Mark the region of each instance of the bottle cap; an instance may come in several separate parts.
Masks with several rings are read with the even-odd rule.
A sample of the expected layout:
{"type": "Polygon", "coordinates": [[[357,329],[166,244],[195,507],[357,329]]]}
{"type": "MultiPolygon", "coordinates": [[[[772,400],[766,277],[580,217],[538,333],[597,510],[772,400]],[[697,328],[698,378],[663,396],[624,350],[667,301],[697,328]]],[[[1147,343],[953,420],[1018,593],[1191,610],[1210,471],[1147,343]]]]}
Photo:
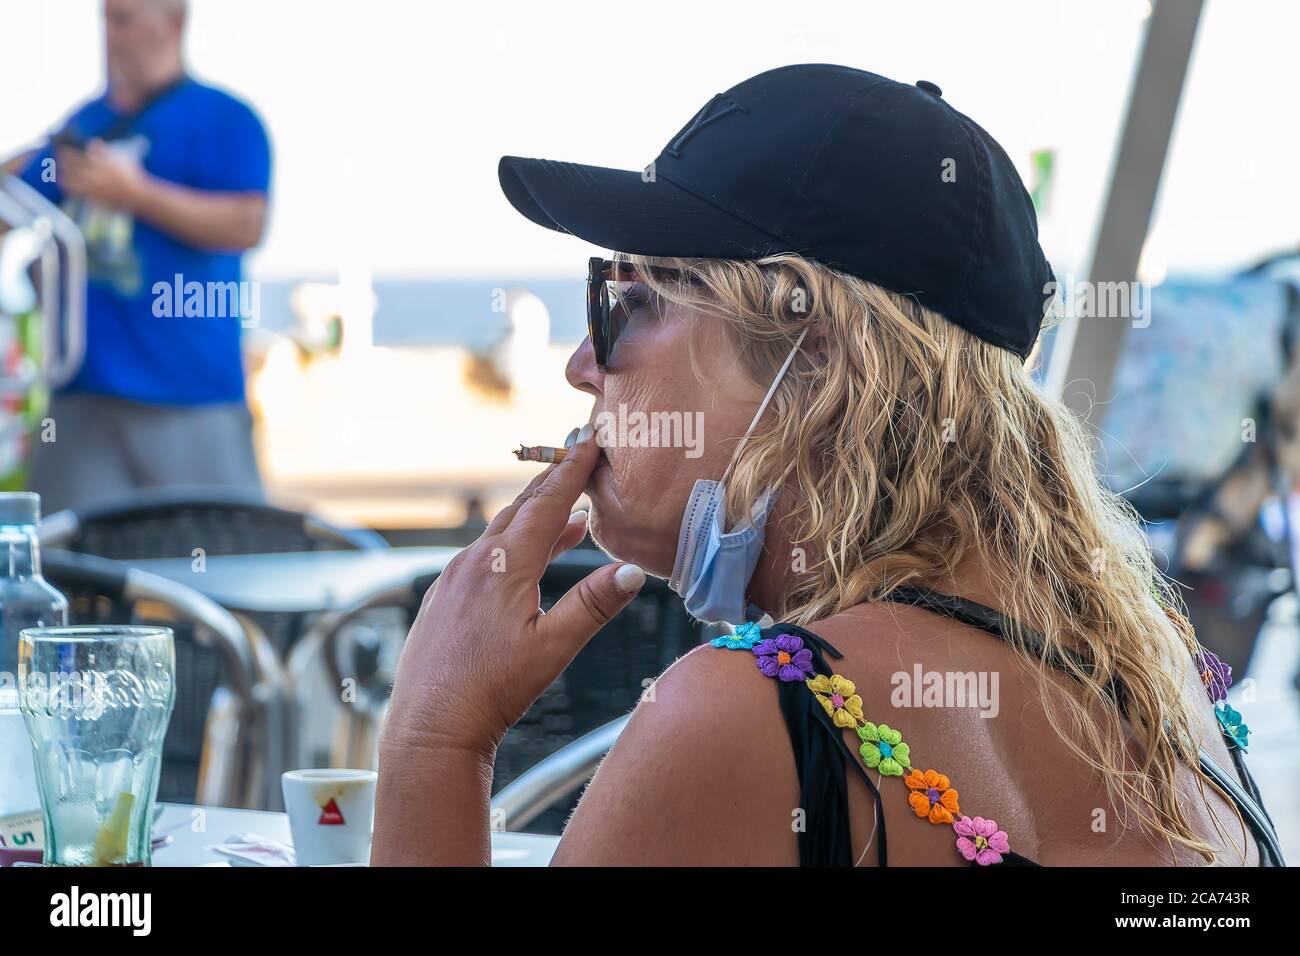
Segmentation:
{"type": "Polygon", "coordinates": [[[40,517],[40,495],[32,492],[17,492],[13,493],[0,493],[0,525],[18,526],[37,525],[40,517]]]}

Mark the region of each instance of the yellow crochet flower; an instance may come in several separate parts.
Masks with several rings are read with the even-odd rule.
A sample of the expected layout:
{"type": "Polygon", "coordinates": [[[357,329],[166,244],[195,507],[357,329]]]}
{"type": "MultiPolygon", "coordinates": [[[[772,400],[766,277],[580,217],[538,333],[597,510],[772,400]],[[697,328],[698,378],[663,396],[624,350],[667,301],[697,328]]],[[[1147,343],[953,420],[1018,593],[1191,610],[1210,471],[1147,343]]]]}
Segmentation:
{"type": "Polygon", "coordinates": [[[819,675],[806,681],[807,685],[813,692],[836,727],[845,728],[853,728],[864,718],[863,703],[861,697],[857,695],[855,685],[849,680],[837,674],[828,677],[819,675]]]}

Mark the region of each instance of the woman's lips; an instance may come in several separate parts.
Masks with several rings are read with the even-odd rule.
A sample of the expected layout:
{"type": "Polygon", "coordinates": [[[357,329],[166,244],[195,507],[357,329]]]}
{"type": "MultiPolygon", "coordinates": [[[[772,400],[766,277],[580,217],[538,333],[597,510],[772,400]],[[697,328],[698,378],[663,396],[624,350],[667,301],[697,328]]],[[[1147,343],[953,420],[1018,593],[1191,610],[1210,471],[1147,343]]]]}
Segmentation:
{"type": "Polygon", "coordinates": [[[618,505],[619,501],[614,479],[614,473],[611,462],[602,449],[597,463],[590,476],[587,488],[590,497],[595,501],[598,497],[607,500],[610,504],[618,505]]]}

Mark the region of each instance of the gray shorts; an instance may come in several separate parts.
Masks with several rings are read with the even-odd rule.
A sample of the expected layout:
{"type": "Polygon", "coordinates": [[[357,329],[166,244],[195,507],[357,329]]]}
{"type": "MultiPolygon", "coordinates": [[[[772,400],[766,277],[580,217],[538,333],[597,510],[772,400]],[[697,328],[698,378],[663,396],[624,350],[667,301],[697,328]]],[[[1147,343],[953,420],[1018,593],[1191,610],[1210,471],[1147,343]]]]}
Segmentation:
{"type": "Polygon", "coordinates": [[[79,393],[53,396],[44,425],[31,434],[32,452],[31,489],[41,495],[43,515],[125,497],[135,490],[180,485],[220,485],[258,492],[261,483],[253,448],[251,415],[243,403],[190,406],[149,405],[112,397],[79,393]]]}

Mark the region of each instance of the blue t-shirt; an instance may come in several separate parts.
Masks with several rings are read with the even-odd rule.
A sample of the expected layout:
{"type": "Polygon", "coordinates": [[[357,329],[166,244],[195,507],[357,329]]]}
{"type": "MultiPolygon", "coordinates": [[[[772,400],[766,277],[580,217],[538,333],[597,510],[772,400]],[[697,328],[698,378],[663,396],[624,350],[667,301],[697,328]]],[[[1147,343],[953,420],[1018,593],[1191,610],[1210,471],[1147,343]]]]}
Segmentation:
{"type": "MultiPolygon", "coordinates": [[[[145,222],[65,196],[57,185],[57,166],[50,182],[49,144],[34,156],[20,176],[76,219],[87,241],[86,355],[82,368],[64,391],[105,394],[153,404],[190,405],[243,401],[244,385],[240,346],[241,328],[253,324],[261,301],[252,284],[241,285],[241,253],[196,249],[145,222]]],[[[149,106],[125,131],[113,137],[110,146],[134,153],[153,177],[198,190],[268,193],[271,149],[263,124],[246,104],[219,90],[188,79],[149,106]]],[[[88,140],[108,131],[121,116],[102,96],[80,107],[65,124],[88,140]]]]}

